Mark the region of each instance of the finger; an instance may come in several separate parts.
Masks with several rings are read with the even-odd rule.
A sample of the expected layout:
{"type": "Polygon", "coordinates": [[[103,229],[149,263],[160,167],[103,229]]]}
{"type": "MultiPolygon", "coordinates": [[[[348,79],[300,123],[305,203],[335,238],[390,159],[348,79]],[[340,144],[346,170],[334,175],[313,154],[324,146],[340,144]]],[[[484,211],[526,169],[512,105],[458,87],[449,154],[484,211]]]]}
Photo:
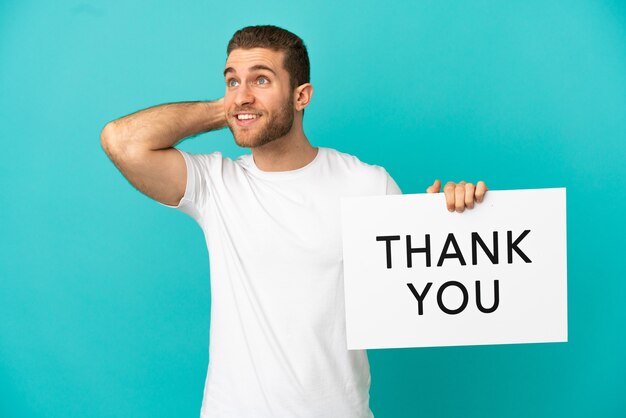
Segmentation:
{"type": "Polygon", "coordinates": [[[473,183],[467,183],[465,186],[465,205],[468,209],[472,209],[474,206],[474,199],[475,187],[473,183]]]}
{"type": "Polygon", "coordinates": [[[446,202],[446,206],[449,211],[452,212],[455,210],[455,203],[454,205],[455,197],[455,183],[451,182],[448,182],[444,187],[444,193],[446,202]]]}
{"type": "Polygon", "coordinates": [[[480,203],[484,200],[484,196],[488,189],[486,185],[483,181],[479,181],[476,186],[475,193],[474,193],[476,201],[480,203]]]}
{"type": "Polygon", "coordinates": [[[434,181],[433,185],[430,186],[425,190],[429,193],[439,193],[441,187],[441,183],[438,179],[434,181]]]}
{"type": "Polygon", "coordinates": [[[455,208],[458,213],[460,213],[464,211],[465,207],[465,184],[460,183],[456,185],[455,190],[455,208]]]}

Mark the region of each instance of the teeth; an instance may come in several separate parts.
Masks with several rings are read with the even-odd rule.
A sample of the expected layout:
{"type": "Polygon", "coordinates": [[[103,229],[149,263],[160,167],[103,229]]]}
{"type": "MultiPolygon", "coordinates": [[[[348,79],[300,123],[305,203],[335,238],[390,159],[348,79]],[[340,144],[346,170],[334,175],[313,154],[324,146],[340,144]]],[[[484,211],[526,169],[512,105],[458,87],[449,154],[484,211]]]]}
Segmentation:
{"type": "Polygon", "coordinates": [[[240,120],[254,119],[258,117],[258,115],[254,114],[240,114],[236,117],[240,120]]]}

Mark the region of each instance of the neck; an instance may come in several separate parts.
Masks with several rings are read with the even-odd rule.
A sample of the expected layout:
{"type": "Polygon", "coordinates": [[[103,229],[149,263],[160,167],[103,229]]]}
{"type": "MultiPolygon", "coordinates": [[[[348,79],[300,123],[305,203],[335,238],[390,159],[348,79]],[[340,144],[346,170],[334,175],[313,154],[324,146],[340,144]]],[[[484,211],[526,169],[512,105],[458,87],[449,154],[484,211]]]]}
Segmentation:
{"type": "Polygon", "coordinates": [[[317,155],[318,149],[311,146],[302,129],[301,124],[294,123],[291,131],[286,135],[262,146],[252,148],[252,154],[256,165],[260,170],[269,172],[288,171],[295,170],[303,167],[310,163],[317,155]]]}

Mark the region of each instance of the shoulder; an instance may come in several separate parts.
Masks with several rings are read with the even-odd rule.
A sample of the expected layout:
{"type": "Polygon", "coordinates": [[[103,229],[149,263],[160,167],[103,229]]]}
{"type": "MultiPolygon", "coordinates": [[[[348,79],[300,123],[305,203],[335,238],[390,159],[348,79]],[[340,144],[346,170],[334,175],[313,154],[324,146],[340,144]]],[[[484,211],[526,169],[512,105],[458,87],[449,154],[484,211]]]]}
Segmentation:
{"type": "Polygon", "coordinates": [[[355,194],[398,194],[402,192],[384,167],[364,162],[354,155],[338,151],[334,149],[327,148],[324,149],[328,166],[328,172],[332,174],[333,181],[344,185],[355,194]]]}
{"type": "Polygon", "coordinates": [[[209,153],[192,153],[178,149],[185,159],[188,164],[201,171],[207,171],[211,172],[216,171],[220,171],[226,169],[236,169],[243,165],[245,165],[247,160],[245,159],[246,155],[243,155],[233,159],[223,156],[221,152],[217,151],[209,153]]]}
{"type": "Polygon", "coordinates": [[[213,163],[217,163],[221,162],[224,158],[220,152],[204,153],[193,153],[176,148],[183,156],[187,160],[199,165],[204,165],[213,163]]]}
{"type": "Polygon", "coordinates": [[[357,173],[365,175],[378,176],[386,178],[388,174],[386,170],[381,166],[367,163],[362,161],[356,156],[330,148],[324,148],[328,157],[329,164],[333,165],[338,168],[344,169],[352,173],[357,173]]]}

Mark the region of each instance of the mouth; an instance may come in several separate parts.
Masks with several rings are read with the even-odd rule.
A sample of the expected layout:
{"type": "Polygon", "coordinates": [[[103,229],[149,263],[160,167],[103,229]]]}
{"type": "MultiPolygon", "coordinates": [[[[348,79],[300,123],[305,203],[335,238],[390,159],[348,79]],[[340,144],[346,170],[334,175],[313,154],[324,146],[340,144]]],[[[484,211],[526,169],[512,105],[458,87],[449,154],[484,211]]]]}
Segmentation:
{"type": "Polygon", "coordinates": [[[249,126],[253,124],[261,118],[261,114],[256,113],[244,112],[240,112],[242,113],[238,113],[234,114],[234,118],[238,126],[249,126]]]}

